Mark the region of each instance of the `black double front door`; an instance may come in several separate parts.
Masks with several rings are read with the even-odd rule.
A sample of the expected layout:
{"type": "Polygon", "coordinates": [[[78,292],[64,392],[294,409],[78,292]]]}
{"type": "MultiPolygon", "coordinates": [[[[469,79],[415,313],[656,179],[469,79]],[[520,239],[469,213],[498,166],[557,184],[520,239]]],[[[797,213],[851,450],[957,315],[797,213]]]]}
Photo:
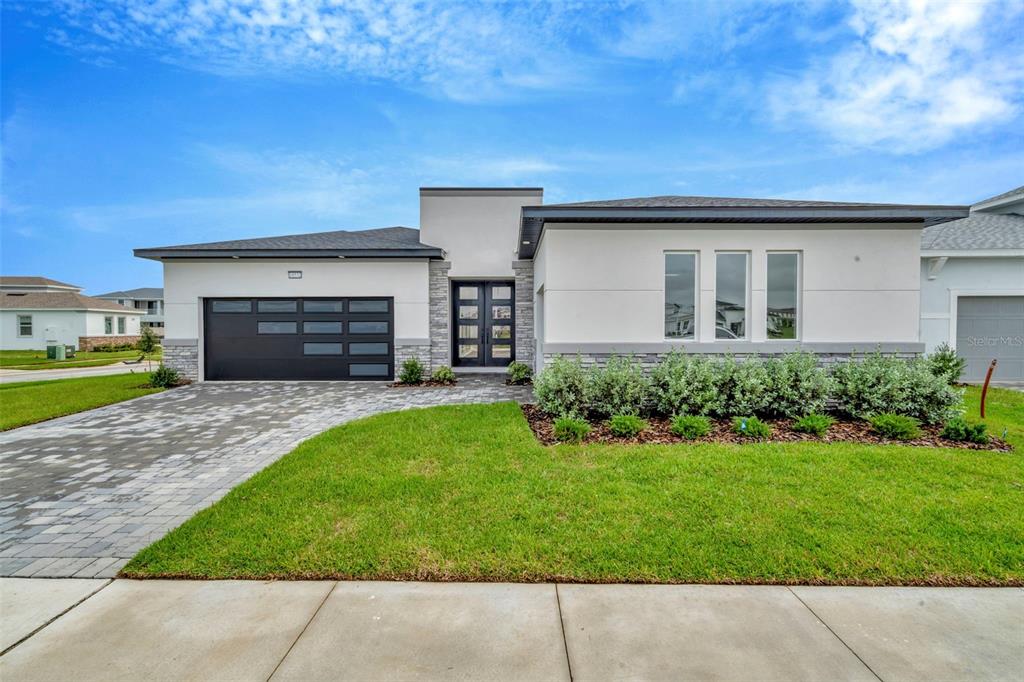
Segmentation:
{"type": "Polygon", "coordinates": [[[453,365],[458,366],[478,367],[489,366],[506,366],[515,359],[515,324],[514,285],[512,281],[456,281],[452,283],[453,321],[453,365]]]}

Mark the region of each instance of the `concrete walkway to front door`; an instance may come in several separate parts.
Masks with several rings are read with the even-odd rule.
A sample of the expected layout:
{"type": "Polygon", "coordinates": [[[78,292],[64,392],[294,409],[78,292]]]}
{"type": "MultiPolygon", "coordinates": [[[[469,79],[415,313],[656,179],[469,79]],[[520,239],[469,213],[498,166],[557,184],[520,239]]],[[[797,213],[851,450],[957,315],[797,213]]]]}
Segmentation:
{"type": "Polygon", "coordinates": [[[7,680],[183,680],[627,680],[1017,680],[1024,666],[1024,589],[502,584],[456,583],[32,580],[0,579],[1,678],[7,680]]]}
{"type": "Polygon", "coordinates": [[[112,577],[136,552],[225,495],[228,490],[293,449],[301,441],[347,421],[379,413],[432,405],[532,399],[532,387],[506,387],[503,376],[461,376],[456,387],[396,388],[381,382],[222,382],[197,384],[5,432],[0,435],[0,576],[34,577],[112,577]]]}

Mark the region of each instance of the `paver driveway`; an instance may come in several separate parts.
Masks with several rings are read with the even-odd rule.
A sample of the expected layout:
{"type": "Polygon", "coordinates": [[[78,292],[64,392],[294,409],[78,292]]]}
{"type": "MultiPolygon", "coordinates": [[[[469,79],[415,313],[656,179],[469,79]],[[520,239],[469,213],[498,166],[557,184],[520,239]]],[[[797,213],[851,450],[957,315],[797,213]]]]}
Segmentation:
{"type": "Polygon", "coordinates": [[[242,382],[198,384],[14,430],[0,434],[0,576],[69,577],[104,577],[114,575],[136,552],[214,502],[233,487],[291,450],[301,441],[340,423],[377,413],[441,404],[531,399],[530,387],[506,387],[500,374],[462,377],[455,388],[394,388],[380,382],[242,382]]]}

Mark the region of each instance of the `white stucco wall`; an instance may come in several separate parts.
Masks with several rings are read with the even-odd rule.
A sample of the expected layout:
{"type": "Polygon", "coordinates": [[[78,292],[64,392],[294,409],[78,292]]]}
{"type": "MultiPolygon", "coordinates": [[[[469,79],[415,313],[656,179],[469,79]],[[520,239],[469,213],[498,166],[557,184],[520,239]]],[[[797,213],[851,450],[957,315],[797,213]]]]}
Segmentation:
{"type": "Polygon", "coordinates": [[[955,348],[954,327],[952,323],[953,301],[957,296],[998,295],[1024,295],[1024,257],[949,257],[935,279],[929,281],[929,270],[933,259],[926,256],[921,259],[919,273],[921,284],[921,308],[920,335],[929,352],[944,342],[955,348]]]}
{"type": "Polygon", "coordinates": [[[854,225],[816,229],[803,226],[774,225],[755,230],[743,225],[688,226],[634,225],[573,226],[548,223],[539,249],[543,272],[538,279],[544,286],[544,343],[664,343],[665,251],[699,251],[698,342],[715,342],[715,251],[746,251],[751,255],[748,309],[749,342],[766,341],[766,252],[776,250],[801,252],[802,288],[800,311],[800,340],[807,342],[917,342],[920,294],[919,257],[920,230],[876,225],[869,229],[854,225]]]}
{"type": "Polygon", "coordinates": [[[199,339],[202,313],[201,299],[215,297],[281,297],[380,296],[393,297],[395,304],[395,334],[397,339],[429,339],[428,278],[427,259],[387,260],[336,259],[330,260],[304,260],[226,259],[222,260],[164,261],[165,337],[169,339],[199,339]],[[303,271],[302,279],[289,279],[288,272],[294,270],[303,271]]]}
{"type": "Polygon", "coordinates": [[[510,190],[439,190],[423,189],[420,198],[420,238],[423,243],[444,249],[452,266],[448,276],[455,278],[509,278],[513,276],[512,261],[517,259],[518,239],[522,206],[542,204],[542,191],[510,190]]]}
{"type": "Polygon", "coordinates": [[[126,317],[126,330],[124,336],[137,336],[140,332],[140,315],[131,313],[71,310],[1,310],[0,315],[0,350],[40,350],[45,348],[47,340],[54,340],[63,345],[79,346],[79,336],[105,336],[104,327],[104,316],[113,316],[113,336],[117,336],[117,317],[122,316],[126,317]],[[33,319],[33,333],[31,337],[18,337],[18,315],[31,315],[33,319]]]}

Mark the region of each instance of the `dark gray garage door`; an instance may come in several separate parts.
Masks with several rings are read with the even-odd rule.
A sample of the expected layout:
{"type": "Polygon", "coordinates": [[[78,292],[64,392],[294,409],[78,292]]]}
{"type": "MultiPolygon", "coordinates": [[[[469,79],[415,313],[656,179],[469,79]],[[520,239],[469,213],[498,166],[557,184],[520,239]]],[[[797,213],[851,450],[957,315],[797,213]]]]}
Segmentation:
{"type": "Polygon", "coordinates": [[[992,359],[998,359],[998,364],[992,379],[998,381],[1024,380],[1024,296],[1004,296],[1000,297],[959,297],[957,305],[957,353],[968,361],[963,378],[968,381],[982,381],[992,359]]]}
{"type": "Polygon", "coordinates": [[[208,380],[272,379],[350,379],[383,380],[393,378],[394,337],[394,307],[392,298],[236,298],[206,299],[204,309],[205,376],[208,380]]]}

